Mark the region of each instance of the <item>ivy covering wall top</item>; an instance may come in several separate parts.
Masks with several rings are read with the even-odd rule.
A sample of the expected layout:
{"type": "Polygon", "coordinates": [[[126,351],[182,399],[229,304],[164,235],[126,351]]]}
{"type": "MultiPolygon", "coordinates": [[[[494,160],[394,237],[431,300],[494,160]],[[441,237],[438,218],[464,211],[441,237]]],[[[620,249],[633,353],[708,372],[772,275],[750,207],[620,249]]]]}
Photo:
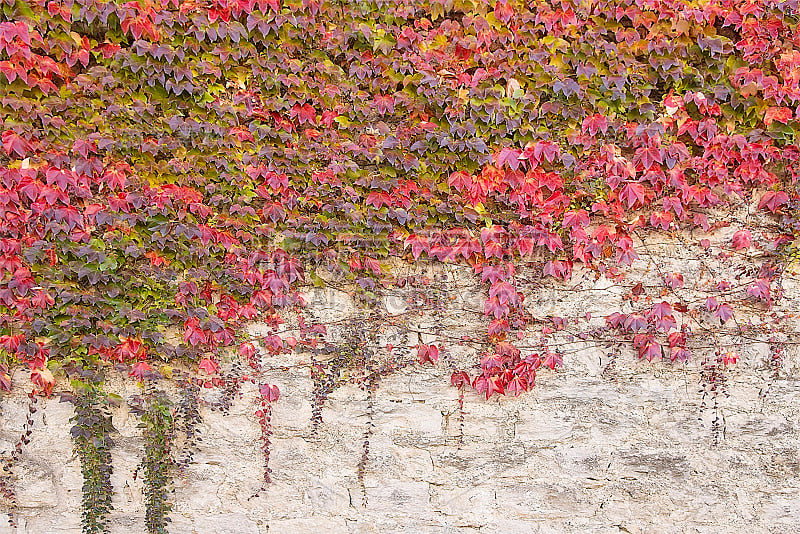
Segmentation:
{"type": "MultiPolygon", "coordinates": [[[[760,246],[766,259],[739,293],[721,283],[713,300],[702,304],[720,325],[730,320],[739,301],[768,312],[776,297],[776,281],[800,248],[799,198],[800,44],[798,1],[495,1],[140,0],[132,2],[3,0],[0,18],[0,389],[9,390],[11,369],[21,364],[30,370],[35,390],[50,394],[58,374],[70,377],[76,390],[96,389],[103,371],[115,365],[139,381],[169,376],[178,366],[214,385],[226,385],[218,370],[222,348],[232,346],[258,372],[257,349],[241,327],[257,319],[277,330],[283,310],[303,308],[302,286],[321,282],[320,271],[353,281],[368,298],[396,283],[384,259],[468,263],[486,286],[484,356],[472,369],[454,369],[453,385],[473,387],[484,395],[528,390],[539,366],[556,367],[562,360],[554,351],[522,352],[509,341],[531,324],[515,276],[521,265],[533,266],[544,276],[567,280],[577,264],[616,280],[637,257],[634,233],[737,225],[729,251],[736,254],[760,246]],[[753,201],[772,224],[758,228],[712,215],[712,210],[753,201]]],[[[683,302],[665,301],[640,314],[618,312],[608,317],[607,329],[631,339],[641,358],[687,361],[693,330],[675,317],[689,310],[683,302]]],[[[271,333],[260,339],[261,350],[276,353],[316,346],[325,327],[301,320],[300,335],[288,339],[271,333]]],[[[419,362],[436,361],[442,343],[416,346],[419,362]]],[[[671,273],[663,280],[667,289],[683,287],[682,273],[671,273]]],[[[277,399],[277,388],[260,385],[267,404],[277,399]]]]}

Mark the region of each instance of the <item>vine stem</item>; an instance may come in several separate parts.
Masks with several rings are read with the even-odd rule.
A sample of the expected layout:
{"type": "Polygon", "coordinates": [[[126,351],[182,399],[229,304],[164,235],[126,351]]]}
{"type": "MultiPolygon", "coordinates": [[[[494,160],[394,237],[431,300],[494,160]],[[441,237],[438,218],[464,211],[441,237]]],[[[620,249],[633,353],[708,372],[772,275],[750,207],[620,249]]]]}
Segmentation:
{"type": "Polygon", "coordinates": [[[367,408],[366,412],[367,418],[367,426],[364,433],[364,437],[362,455],[357,467],[357,476],[362,495],[362,506],[366,508],[367,504],[367,494],[364,479],[369,458],[369,442],[374,432],[374,388],[371,382],[367,389],[368,396],[367,399],[367,408]]]}

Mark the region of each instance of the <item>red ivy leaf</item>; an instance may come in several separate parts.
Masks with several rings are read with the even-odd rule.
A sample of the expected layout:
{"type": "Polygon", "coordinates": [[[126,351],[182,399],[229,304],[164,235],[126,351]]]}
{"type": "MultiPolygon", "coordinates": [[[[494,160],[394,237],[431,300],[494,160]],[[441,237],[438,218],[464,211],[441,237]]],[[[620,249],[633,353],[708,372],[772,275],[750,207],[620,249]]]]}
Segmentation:
{"type": "Polygon", "coordinates": [[[25,339],[25,334],[17,334],[15,335],[4,335],[0,336],[0,346],[8,352],[12,354],[16,353],[19,346],[25,339]]]}
{"type": "Polygon", "coordinates": [[[667,301],[662,301],[662,302],[655,304],[652,309],[651,314],[658,318],[662,318],[666,316],[671,315],[672,311],[672,306],[667,301]]]}
{"type": "Polygon", "coordinates": [[[466,372],[462,371],[454,371],[451,376],[451,384],[455,387],[460,388],[470,384],[470,380],[466,372]]]}
{"type": "Polygon", "coordinates": [[[662,349],[661,345],[655,342],[648,341],[642,345],[639,349],[639,357],[644,359],[645,358],[651,362],[657,358],[661,358],[662,354],[662,349]]]}
{"type": "Polygon", "coordinates": [[[714,316],[720,319],[721,323],[725,323],[726,322],[733,317],[733,310],[731,306],[727,303],[723,303],[715,310],[714,316]]]}
{"type": "Polygon", "coordinates": [[[515,397],[526,391],[528,391],[529,387],[528,381],[524,376],[515,375],[508,383],[506,386],[506,392],[515,396],[515,397]]]}
{"type": "Polygon", "coordinates": [[[647,330],[648,323],[645,317],[639,314],[631,314],[626,317],[623,324],[625,328],[630,331],[643,331],[647,330]]]}
{"type": "Polygon", "coordinates": [[[262,396],[270,403],[275,402],[279,399],[280,395],[280,391],[277,385],[261,384],[259,387],[259,391],[262,396]]]}
{"type": "Polygon", "coordinates": [[[198,368],[204,371],[209,375],[215,375],[219,370],[219,365],[214,361],[208,358],[204,358],[198,363],[198,368]]]}
{"type": "Polygon", "coordinates": [[[206,334],[199,327],[199,320],[193,316],[185,322],[184,342],[195,346],[199,344],[203,344],[208,342],[206,334]]]}
{"type": "Polygon", "coordinates": [[[55,384],[55,379],[51,371],[45,367],[41,369],[38,369],[31,372],[31,380],[39,390],[49,397],[55,384]]]}
{"type": "Polygon", "coordinates": [[[497,297],[491,297],[486,300],[484,304],[484,312],[486,316],[494,316],[495,319],[501,319],[506,316],[510,313],[510,307],[506,304],[502,304],[497,297]]]}
{"type": "Polygon", "coordinates": [[[2,141],[4,149],[8,155],[15,153],[20,157],[24,158],[30,149],[30,144],[22,136],[11,130],[7,130],[2,133],[2,141]]]}
{"type": "Polygon", "coordinates": [[[560,354],[548,351],[548,352],[541,356],[541,365],[548,367],[552,370],[563,365],[563,358],[560,354]]]}
{"type": "Polygon", "coordinates": [[[8,366],[4,364],[0,364],[0,389],[7,391],[11,391],[11,378],[8,372],[8,366]]]}
{"type": "Polygon", "coordinates": [[[133,365],[131,371],[129,372],[129,376],[137,378],[139,380],[143,380],[148,377],[152,375],[153,371],[151,366],[145,362],[138,362],[133,365]]]}
{"type": "Polygon", "coordinates": [[[732,240],[733,246],[736,250],[749,249],[751,245],[751,239],[752,235],[750,231],[745,229],[741,229],[735,233],[732,240]]]}
{"type": "Polygon", "coordinates": [[[669,287],[673,289],[678,289],[683,287],[684,283],[684,279],[682,274],[678,273],[669,273],[665,275],[665,284],[669,287]]]}
{"type": "Polygon", "coordinates": [[[411,234],[406,238],[405,243],[406,247],[410,245],[412,250],[412,254],[415,260],[419,258],[423,252],[427,252],[430,247],[427,237],[421,236],[415,234],[411,234]]]}
{"type": "Polygon", "coordinates": [[[747,294],[755,297],[762,300],[768,300],[770,296],[770,286],[769,282],[763,279],[759,279],[752,283],[747,289],[747,294]]]}
{"type": "Polygon", "coordinates": [[[395,112],[395,98],[391,95],[376,95],[374,98],[374,103],[380,115],[386,115],[387,113],[391,114],[395,112]]]}
{"type": "Polygon", "coordinates": [[[791,120],[793,113],[790,107],[769,107],[765,113],[764,120],[764,124],[768,126],[775,121],[780,122],[787,125],[790,119],[791,120]]]}
{"type": "Polygon", "coordinates": [[[364,263],[365,267],[371,271],[375,276],[381,276],[381,267],[380,262],[376,259],[369,257],[364,257],[364,263]]]}
{"type": "Polygon", "coordinates": [[[519,150],[506,147],[500,150],[496,155],[497,166],[501,168],[505,165],[516,171],[519,168],[521,151],[519,150]]]}
{"type": "Polygon", "coordinates": [[[758,205],[758,209],[768,208],[773,214],[782,206],[788,203],[789,197],[784,191],[767,191],[762,197],[758,205]]]}
{"type": "Polygon", "coordinates": [[[290,117],[297,118],[299,124],[307,123],[314,124],[316,123],[316,110],[309,104],[299,105],[301,104],[295,104],[290,111],[290,117]]]}
{"type": "Polygon", "coordinates": [[[604,134],[608,131],[608,123],[606,117],[598,113],[591,116],[587,116],[582,123],[582,130],[585,134],[588,132],[591,136],[595,136],[599,130],[604,134]]]}
{"type": "Polygon", "coordinates": [[[484,394],[487,400],[494,394],[497,393],[503,395],[505,394],[505,389],[500,376],[492,376],[478,375],[473,382],[473,388],[480,394],[484,394]]]}
{"type": "Polygon", "coordinates": [[[691,355],[690,351],[684,347],[679,346],[675,346],[670,348],[670,360],[674,362],[677,360],[683,363],[685,363],[690,359],[691,355]]]}
{"type": "Polygon", "coordinates": [[[433,364],[438,361],[439,355],[439,350],[436,345],[432,345],[420,344],[418,348],[418,362],[423,365],[429,363],[433,364]]]}
{"type": "Polygon", "coordinates": [[[628,207],[631,208],[635,205],[637,201],[644,204],[645,200],[645,191],[642,184],[630,182],[632,183],[627,183],[620,193],[619,197],[628,204],[628,207]]]}
{"type": "Polygon", "coordinates": [[[519,296],[514,286],[507,282],[502,281],[498,281],[491,286],[489,293],[490,297],[497,297],[497,298],[501,304],[508,304],[512,306],[518,306],[520,302],[519,296]]]}
{"type": "Polygon", "coordinates": [[[732,365],[737,363],[739,358],[738,353],[734,352],[725,352],[722,356],[722,360],[724,365],[732,365]]]}
{"type": "Polygon", "coordinates": [[[252,343],[241,343],[238,349],[239,354],[249,360],[255,357],[256,353],[256,346],[252,343]]]}

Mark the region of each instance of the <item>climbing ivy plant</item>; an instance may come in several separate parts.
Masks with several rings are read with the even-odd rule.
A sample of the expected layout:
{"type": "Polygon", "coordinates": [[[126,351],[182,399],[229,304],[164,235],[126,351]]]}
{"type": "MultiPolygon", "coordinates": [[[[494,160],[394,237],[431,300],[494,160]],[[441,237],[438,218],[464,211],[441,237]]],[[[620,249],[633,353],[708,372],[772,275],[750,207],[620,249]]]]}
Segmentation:
{"type": "MultiPolygon", "coordinates": [[[[325,342],[326,326],[302,319],[306,288],[337,279],[358,287],[368,307],[385,291],[408,284],[389,267],[394,262],[466,265],[484,286],[485,332],[471,340],[481,357],[466,369],[449,362],[454,386],[484,395],[519,394],[532,387],[538,371],[562,365],[563,353],[551,338],[569,323],[563,316],[532,317],[522,290],[532,272],[537,284],[562,284],[578,272],[624,285],[627,267],[641,260],[644,235],[706,232],[732,227],[730,237],[716,247],[716,259],[738,273],[688,280],[689,273],[661,272],[657,289],[631,279],[625,308],[607,315],[605,325],[577,333],[616,348],[623,340],[642,359],[684,363],[701,351],[704,394],[716,407],[727,368],[740,357],[721,334],[735,332],[743,342],[781,344],[795,334],[776,308],[788,268],[800,253],[798,122],[800,118],[800,38],[797,0],[509,0],[335,1],[321,0],[2,0],[0,15],[0,389],[10,391],[12,369],[27,368],[34,392],[49,395],[59,376],[71,379],[76,413],[73,433],[84,476],[84,530],[103,532],[110,506],[110,421],[101,376],[117,368],[138,382],[172,379],[185,392],[178,404],[188,449],[176,452],[181,469],[191,459],[200,387],[220,388],[222,411],[251,380],[265,399],[258,409],[267,454],[277,387],[264,381],[261,356],[314,349],[325,342]],[[744,333],[736,317],[740,310],[760,314],[765,321],[744,333]],[[228,347],[249,365],[249,371],[221,369],[228,347]],[[300,318],[297,336],[279,335],[289,314],[300,318]],[[269,330],[256,338],[244,333],[253,320],[269,330]],[[705,293],[701,300],[688,297],[688,285],[705,293]],[[516,343],[531,333],[533,344],[516,343]]],[[[319,407],[356,352],[310,364],[315,383],[314,429],[321,423],[319,407]]],[[[167,401],[151,398],[143,416],[153,454],[166,455],[167,401]]],[[[432,340],[414,346],[419,363],[435,363],[454,341],[438,328],[432,340]]],[[[159,533],[169,508],[162,489],[149,494],[148,528],[159,533]]],[[[686,246],[707,258],[711,241],[702,239],[686,246]]],[[[169,480],[155,465],[145,470],[154,483],[169,480]]],[[[372,396],[378,374],[360,384],[372,396]]],[[[775,348],[770,364],[778,370],[783,352],[775,348]]]]}
{"type": "Polygon", "coordinates": [[[74,400],[75,414],[71,421],[75,423],[71,430],[84,481],[82,489],[83,496],[82,501],[83,512],[82,519],[83,532],[89,534],[106,532],[108,524],[108,515],[112,507],[111,499],[112,493],[111,476],[112,472],[111,453],[114,443],[111,437],[113,429],[107,396],[103,394],[95,380],[88,383],[79,383],[74,386],[78,392],[74,400]]]}
{"type": "Polygon", "coordinates": [[[145,525],[149,534],[167,534],[168,515],[172,507],[169,499],[170,487],[177,463],[172,454],[174,423],[172,404],[164,392],[156,389],[152,383],[145,383],[144,395],[135,397],[130,403],[132,410],[141,416],[143,432],[145,440],[145,454],[142,462],[146,510],[145,525]]]}

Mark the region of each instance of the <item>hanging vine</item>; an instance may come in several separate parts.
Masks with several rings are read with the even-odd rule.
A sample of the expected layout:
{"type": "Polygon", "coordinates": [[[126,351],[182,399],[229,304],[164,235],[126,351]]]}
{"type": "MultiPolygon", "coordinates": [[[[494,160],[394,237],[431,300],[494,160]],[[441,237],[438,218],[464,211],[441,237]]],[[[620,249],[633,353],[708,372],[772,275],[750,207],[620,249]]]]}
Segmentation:
{"type": "Polygon", "coordinates": [[[271,483],[271,475],[272,471],[269,465],[271,442],[271,437],[273,432],[272,425],[272,404],[278,400],[280,393],[278,386],[267,384],[260,384],[259,389],[260,397],[258,401],[260,405],[255,414],[258,420],[261,432],[261,449],[264,457],[263,484],[261,489],[265,488],[267,484],[271,483]]]}
{"type": "Polygon", "coordinates": [[[193,462],[198,446],[202,439],[200,433],[200,426],[202,419],[199,409],[200,404],[199,397],[200,387],[191,377],[177,377],[178,387],[180,398],[176,407],[174,418],[175,424],[175,434],[177,445],[173,450],[175,454],[175,463],[180,475],[184,475],[187,468],[193,462]]]}
{"type": "Polygon", "coordinates": [[[82,498],[82,521],[83,531],[87,534],[98,534],[107,532],[108,524],[108,516],[111,511],[113,488],[111,482],[112,467],[111,450],[114,445],[111,435],[114,431],[111,420],[109,399],[97,382],[82,382],[72,381],[77,393],[74,399],[75,414],[71,420],[74,424],[70,432],[75,445],[75,449],[81,464],[81,472],[83,477],[82,498]]]}
{"type": "Polygon", "coordinates": [[[169,516],[172,507],[169,497],[176,464],[173,457],[174,425],[173,403],[168,399],[166,393],[158,389],[149,382],[143,382],[144,394],[130,400],[132,411],[141,417],[145,447],[142,465],[144,469],[145,525],[149,534],[167,534],[167,526],[170,521],[169,516]]]}
{"type": "Polygon", "coordinates": [[[2,473],[0,473],[0,489],[8,509],[8,523],[11,528],[17,528],[16,514],[18,505],[16,493],[14,486],[16,481],[14,473],[14,467],[19,461],[22,455],[24,447],[30,443],[34,422],[34,416],[38,410],[40,398],[35,389],[28,394],[27,414],[22,432],[14,447],[14,450],[6,457],[2,459],[2,473]]]}

